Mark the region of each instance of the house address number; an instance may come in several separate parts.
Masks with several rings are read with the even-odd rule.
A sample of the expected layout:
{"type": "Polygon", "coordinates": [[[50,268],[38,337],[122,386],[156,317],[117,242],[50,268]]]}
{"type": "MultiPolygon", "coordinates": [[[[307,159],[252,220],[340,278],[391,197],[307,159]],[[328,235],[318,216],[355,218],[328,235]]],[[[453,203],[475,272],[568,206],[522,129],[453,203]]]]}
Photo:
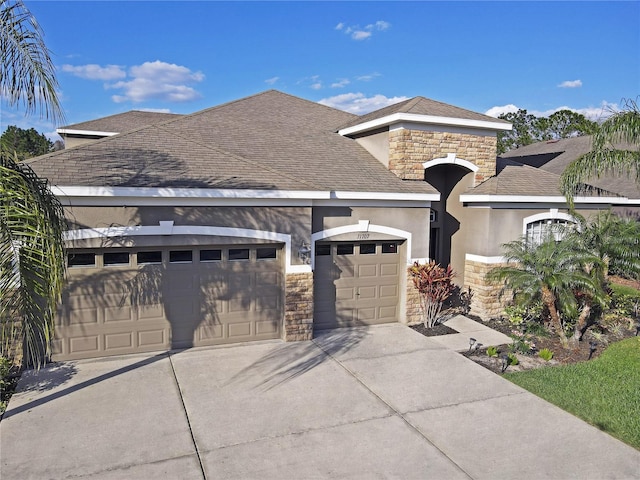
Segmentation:
{"type": "Polygon", "coordinates": [[[370,235],[369,233],[358,233],[357,235],[357,239],[360,240],[364,240],[369,239],[370,235]]]}

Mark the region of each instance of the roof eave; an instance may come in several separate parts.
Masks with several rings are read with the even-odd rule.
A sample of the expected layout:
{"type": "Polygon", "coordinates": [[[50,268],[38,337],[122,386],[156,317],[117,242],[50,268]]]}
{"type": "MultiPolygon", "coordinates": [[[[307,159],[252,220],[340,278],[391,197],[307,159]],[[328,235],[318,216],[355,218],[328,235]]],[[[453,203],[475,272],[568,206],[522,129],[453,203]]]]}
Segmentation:
{"type": "Polygon", "coordinates": [[[512,126],[510,123],[479,120],[464,119],[451,117],[445,117],[406,113],[395,113],[386,116],[356,125],[338,130],[338,133],[343,136],[347,136],[356,134],[385,127],[402,122],[409,122],[436,125],[452,126],[472,128],[499,131],[505,131],[512,130],[512,126]]]}

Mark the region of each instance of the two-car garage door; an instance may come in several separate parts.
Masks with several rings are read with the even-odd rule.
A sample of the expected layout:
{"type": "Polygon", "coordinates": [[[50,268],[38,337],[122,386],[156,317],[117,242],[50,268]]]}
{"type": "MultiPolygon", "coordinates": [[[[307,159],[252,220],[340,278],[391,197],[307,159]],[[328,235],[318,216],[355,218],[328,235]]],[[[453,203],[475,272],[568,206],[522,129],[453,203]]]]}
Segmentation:
{"type": "Polygon", "coordinates": [[[246,341],[279,338],[283,311],[284,281],[282,248],[278,245],[232,245],[224,246],[124,249],[75,250],[70,253],[67,286],[57,319],[54,355],[59,360],[152,351],[246,341]]]}

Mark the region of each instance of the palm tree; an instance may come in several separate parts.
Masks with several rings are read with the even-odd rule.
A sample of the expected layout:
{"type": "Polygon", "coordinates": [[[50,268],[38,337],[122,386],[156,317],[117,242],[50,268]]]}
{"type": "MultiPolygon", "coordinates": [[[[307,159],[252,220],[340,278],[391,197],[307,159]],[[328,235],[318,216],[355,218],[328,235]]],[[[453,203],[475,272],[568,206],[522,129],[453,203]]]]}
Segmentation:
{"type": "Polygon", "coordinates": [[[574,341],[580,340],[587,326],[595,305],[602,307],[608,306],[608,299],[604,294],[609,282],[609,274],[610,270],[634,277],[640,276],[640,223],[632,219],[622,219],[610,211],[605,211],[587,219],[578,215],[574,215],[579,224],[578,228],[569,233],[563,240],[571,243],[576,250],[587,254],[590,261],[582,266],[585,273],[592,277],[595,288],[590,291],[575,291],[581,300],[582,306],[581,311],[575,326],[573,337],[574,341]]]}
{"type": "Polygon", "coordinates": [[[492,269],[487,275],[489,281],[504,283],[503,291],[510,290],[521,304],[529,305],[540,299],[548,310],[552,324],[563,345],[568,347],[568,341],[565,334],[560,312],[577,313],[577,304],[573,292],[576,287],[591,292],[596,289],[593,279],[585,273],[581,266],[593,259],[574,248],[571,242],[556,241],[554,231],[550,233],[540,245],[524,238],[504,244],[504,257],[509,264],[492,269]]]}
{"type": "MultiPolygon", "coordinates": [[[[39,367],[46,361],[53,333],[53,317],[61,292],[64,275],[64,247],[62,234],[65,226],[62,208],[44,180],[39,179],[27,165],[18,162],[15,152],[0,151],[0,322],[1,330],[0,355],[11,357],[16,348],[22,347],[25,363],[39,367]]],[[[0,9],[0,91],[11,107],[22,105],[28,115],[37,111],[55,121],[62,120],[63,116],[56,90],[55,72],[38,23],[21,1],[2,0],[0,9]]]]}
{"type": "Polygon", "coordinates": [[[586,183],[590,178],[599,177],[604,174],[615,174],[633,176],[640,186],[640,110],[636,101],[628,100],[624,110],[615,113],[605,120],[597,129],[592,138],[592,150],[571,163],[562,174],[561,181],[561,188],[569,204],[573,209],[573,197],[577,194],[583,193],[590,190],[586,183]]]}
{"type": "Polygon", "coordinates": [[[64,116],[57,93],[58,85],[55,74],[55,69],[48,50],[44,42],[44,33],[35,18],[20,0],[2,0],[0,14],[0,50],[1,54],[0,71],[0,92],[7,101],[9,106],[23,105],[26,115],[40,111],[40,115],[58,122],[63,120],[64,116]]]}

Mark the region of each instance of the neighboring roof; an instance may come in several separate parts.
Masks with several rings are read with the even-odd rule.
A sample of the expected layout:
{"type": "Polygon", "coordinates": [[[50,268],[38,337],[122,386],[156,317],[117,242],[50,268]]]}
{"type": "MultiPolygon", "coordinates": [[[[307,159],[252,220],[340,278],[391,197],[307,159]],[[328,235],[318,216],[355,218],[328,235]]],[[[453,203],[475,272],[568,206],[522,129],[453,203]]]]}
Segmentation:
{"type": "MultiPolygon", "coordinates": [[[[506,159],[536,167],[544,171],[560,176],[569,164],[591,150],[591,136],[581,136],[563,139],[536,143],[506,152],[500,157],[506,159]]],[[[609,191],[633,199],[640,199],[640,188],[634,180],[624,176],[610,174],[591,179],[587,182],[594,187],[609,191]]]]}
{"type": "Polygon", "coordinates": [[[58,129],[58,133],[85,131],[89,132],[122,133],[146,126],[163,122],[183,116],[179,114],[164,113],[133,110],[126,112],[109,116],[102,118],[65,126],[58,129]]]}
{"type": "Polygon", "coordinates": [[[36,173],[58,186],[152,187],[337,191],[437,194],[437,190],[426,182],[401,180],[356,142],[336,133],[336,126],[350,121],[354,115],[270,89],[265,92],[161,123],[148,126],[79,146],[38,157],[28,161],[36,173]]]}
{"type": "Polygon", "coordinates": [[[519,164],[514,162],[510,162],[505,165],[501,165],[501,170],[499,174],[489,179],[467,193],[473,195],[511,195],[536,197],[541,196],[562,196],[559,186],[559,176],[530,166],[519,164]]]}
{"type": "Polygon", "coordinates": [[[507,121],[482,114],[444,103],[418,96],[402,102],[397,103],[365,115],[360,116],[341,126],[340,131],[345,129],[377,120],[397,114],[406,114],[421,115],[431,117],[435,117],[452,118],[499,124],[510,125],[507,121]]]}

